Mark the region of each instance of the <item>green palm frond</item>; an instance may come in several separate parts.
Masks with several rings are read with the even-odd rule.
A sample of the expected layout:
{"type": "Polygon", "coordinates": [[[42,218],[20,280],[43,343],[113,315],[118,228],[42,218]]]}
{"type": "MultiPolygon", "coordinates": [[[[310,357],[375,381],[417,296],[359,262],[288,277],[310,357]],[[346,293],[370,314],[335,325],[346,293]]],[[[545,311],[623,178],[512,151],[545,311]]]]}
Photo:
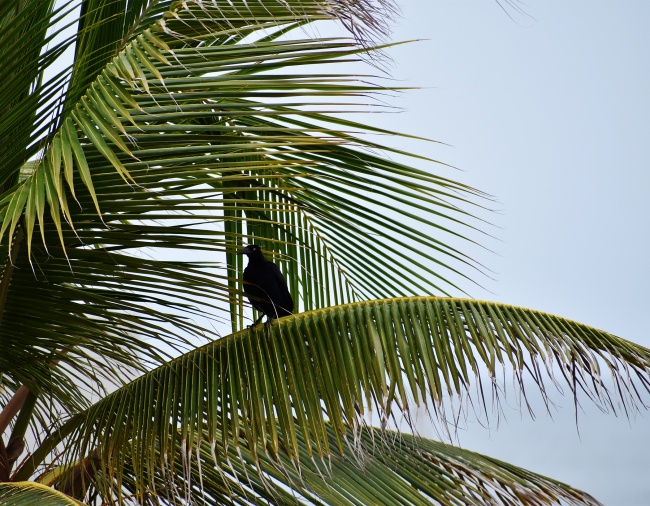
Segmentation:
{"type": "MultiPolygon", "coordinates": [[[[411,435],[363,427],[344,440],[343,452],[334,451],[327,460],[309,459],[304,440],[299,439],[300,468],[285,454],[253,456],[244,440],[239,448],[229,447],[225,458],[213,466],[213,448],[204,440],[191,454],[180,444],[163,459],[157,454],[159,465],[152,471],[152,480],[144,485],[133,480],[139,473],[130,466],[131,454],[128,450],[123,455],[129,469],[122,480],[108,470],[98,468],[87,497],[108,502],[116,499],[120,489],[123,497],[136,498],[140,504],[159,504],[161,497],[180,502],[185,500],[198,505],[231,504],[371,504],[419,505],[436,504],[460,506],[477,506],[511,504],[527,504],[533,506],[568,504],[572,505],[599,506],[599,502],[587,494],[559,482],[491,458],[450,445],[411,435]]],[[[334,430],[327,424],[327,432],[332,448],[337,446],[334,430]]],[[[68,477],[63,473],[59,479],[64,482],[68,477]]]]}
{"type": "Polygon", "coordinates": [[[0,483],[0,503],[15,506],[32,506],[36,504],[46,504],[49,506],[84,506],[82,503],[64,494],[38,483],[32,482],[15,482],[11,483],[0,483]]]}
{"type": "Polygon", "coordinates": [[[69,436],[74,449],[68,457],[75,460],[95,450],[106,457],[106,464],[118,477],[124,474],[124,452],[129,451],[142,483],[153,481],[159,452],[166,461],[179,445],[189,454],[207,437],[218,466],[227,458],[227,452],[245,445],[255,461],[284,454],[297,466],[305,458],[323,458],[337,451],[342,453],[358,428],[359,418],[373,404],[381,415],[388,416],[394,404],[407,411],[415,405],[424,405],[444,422],[444,397],[478,395],[480,404],[486,398],[472,392],[472,383],[485,382],[485,370],[496,388],[499,367],[511,367],[522,391],[525,377],[531,377],[545,397],[545,380],[552,380],[561,390],[562,378],[575,397],[581,389],[595,402],[616,409],[617,404],[629,409],[642,403],[638,388],[648,389],[650,350],[576,322],[539,312],[491,302],[430,297],[415,297],[348,304],[283,318],[270,328],[243,331],[186,354],[126,385],[63,425],[61,431],[42,446],[40,455],[20,472],[25,474],[62,439],[69,436]],[[605,368],[617,387],[609,391],[602,377],[605,368]]]}
{"type": "Polygon", "coordinates": [[[38,128],[36,114],[37,110],[44,106],[46,91],[43,86],[43,71],[59,48],[41,53],[41,48],[47,43],[47,34],[53,13],[53,0],[39,0],[27,1],[9,0],[0,6],[0,66],[3,72],[3,78],[0,86],[0,144],[3,148],[0,154],[0,188],[4,191],[17,181],[19,167],[32,155],[36,153],[38,147],[30,146],[34,129],[38,128]]]}
{"type": "MultiPolygon", "coordinates": [[[[95,78],[128,42],[150,27],[166,13],[183,24],[183,16],[172,14],[179,9],[179,2],[152,0],[83,0],[56,4],[55,0],[6,0],[0,8],[0,64],[3,70],[3,81],[0,87],[0,137],[4,149],[0,156],[0,182],[6,189],[14,183],[20,166],[53,142],[53,136],[95,78]],[[75,61],[71,66],[61,56],[74,47],[75,61]],[[46,78],[45,72],[55,75],[46,78]]],[[[373,18],[380,11],[387,12],[391,10],[390,2],[349,2],[333,2],[329,0],[290,2],[273,0],[259,4],[259,9],[251,10],[245,1],[230,2],[231,13],[221,21],[230,27],[232,34],[223,36],[240,39],[261,26],[276,26],[278,20],[293,23],[291,13],[295,13],[302,23],[317,19],[337,19],[357,28],[357,32],[370,35],[385,31],[385,15],[373,18]],[[261,10],[276,21],[253,18],[261,10]]],[[[202,33],[192,30],[193,34],[203,39],[212,31],[204,25],[202,33]]],[[[196,11],[201,11],[201,2],[186,2],[196,11]]],[[[180,7],[186,14],[193,9],[180,7]]]]}
{"type": "Polygon", "coordinates": [[[85,0],[80,2],[79,24],[76,36],[75,61],[67,96],[66,103],[73,105],[77,103],[88,88],[105,67],[126,44],[170,8],[170,3],[150,0],[137,0],[126,3],[118,0],[85,0]]]}

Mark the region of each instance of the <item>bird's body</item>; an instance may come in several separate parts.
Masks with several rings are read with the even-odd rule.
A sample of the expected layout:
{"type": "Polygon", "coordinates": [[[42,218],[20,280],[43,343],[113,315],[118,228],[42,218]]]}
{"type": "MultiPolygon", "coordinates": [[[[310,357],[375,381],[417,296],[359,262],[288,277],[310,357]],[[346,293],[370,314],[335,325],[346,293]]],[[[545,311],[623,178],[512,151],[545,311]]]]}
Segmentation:
{"type": "Polygon", "coordinates": [[[294,304],[285,279],[277,265],[265,258],[259,246],[249,245],[237,253],[248,255],[248,264],[243,273],[244,291],[253,307],[264,314],[252,325],[257,324],[263,316],[267,315],[267,323],[271,320],[292,314],[294,304]]]}

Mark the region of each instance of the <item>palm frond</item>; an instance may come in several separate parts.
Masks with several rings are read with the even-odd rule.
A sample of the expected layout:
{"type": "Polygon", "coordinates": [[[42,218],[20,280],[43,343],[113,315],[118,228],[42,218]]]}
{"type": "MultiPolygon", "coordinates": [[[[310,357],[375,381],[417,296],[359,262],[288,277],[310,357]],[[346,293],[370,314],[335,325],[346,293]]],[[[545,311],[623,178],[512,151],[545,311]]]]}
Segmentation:
{"type": "Polygon", "coordinates": [[[85,506],[80,502],[66,495],[51,488],[35,482],[6,482],[0,484],[0,503],[15,506],[32,506],[35,504],[45,504],[53,506],[85,506]]]}
{"type": "MultiPolygon", "coordinates": [[[[238,451],[244,440],[255,461],[283,453],[298,466],[304,451],[309,458],[322,458],[345,450],[367,408],[374,405],[385,418],[395,404],[407,412],[416,405],[426,405],[441,422],[445,422],[444,396],[466,397],[472,393],[472,383],[481,384],[486,373],[496,390],[499,367],[511,368],[522,391],[525,377],[533,378],[543,396],[547,395],[545,381],[551,380],[559,389],[567,387],[575,397],[581,389],[595,402],[613,409],[630,409],[642,404],[638,389],[649,389],[650,350],[582,324],[540,312],[489,302],[431,297],[414,297],[348,304],[283,318],[271,327],[243,331],[186,354],[126,385],[63,425],[58,438],[51,438],[40,452],[50,451],[61,439],[70,435],[74,448],[68,458],[78,459],[94,450],[107,457],[106,465],[119,476],[123,476],[125,444],[133,447],[132,458],[143,484],[154,478],[148,475],[157,465],[156,451],[167,461],[180,444],[188,454],[207,437],[215,456],[215,465],[224,460],[232,447],[238,451]],[[616,389],[608,389],[603,378],[603,367],[612,375],[616,389]]],[[[25,473],[39,461],[35,459],[20,472],[25,473]]],[[[486,402],[481,392],[476,392],[478,403],[486,402]]]]}
{"type": "Polygon", "coordinates": [[[119,0],[84,0],[79,3],[79,24],[76,36],[74,67],[65,103],[70,107],[79,101],[86,90],[105,67],[126,44],[143,29],[162,16],[170,8],[170,2],[162,2],[154,0],[139,0],[126,2],[119,0]]]}
{"type": "MultiPolygon", "coordinates": [[[[6,0],[0,10],[0,49],[0,62],[4,75],[0,90],[0,138],[5,149],[0,157],[0,183],[12,185],[22,164],[52,143],[52,135],[85,92],[87,87],[126,44],[168,13],[181,23],[183,17],[172,13],[180,9],[170,0],[116,0],[106,1],[84,0],[61,3],[55,8],[55,0],[6,0]],[[75,49],[75,64],[61,66],[62,56],[71,48],[75,49]],[[56,74],[46,78],[46,71],[56,74]],[[78,30],[73,30],[79,20],[78,30]]],[[[386,14],[373,19],[380,12],[384,14],[392,10],[391,2],[379,1],[349,2],[313,1],[303,9],[304,2],[282,2],[275,0],[258,4],[267,15],[275,19],[278,9],[288,12],[301,11],[298,17],[308,22],[320,6],[317,19],[340,19],[358,32],[370,35],[385,31],[386,14]]],[[[264,19],[259,22],[247,16],[248,25],[224,19],[241,37],[263,25],[273,25],[264,19]]],[[[230,2],[233,12],[240,15],[252,12],[245,2],[230,2]]],[[[188,2],[195,11],[201,11],[201,2],[188,2]]],[[[189,12],[193,9],[181,9],[189,12]]]]}
{"type": "MultiPolygon", "coordinates": [[[[228,447],[226,458],[214,466],[214,450],[205,440],[191,452],[180,444],[164,459],[158,454],[158,465],[152,470],[151,481],[144,483],[137,482],[138,470],[130,465],[132,446],[124,455],[127,471],[121,478],[99,465],[87,498],[88,502],[111,502],[120,497],[137,498],[138,504],[153,505],[168,501],[181,503],[187,501],[198,505],[231,504],[368,504],[478,506],[510,504],[600,506],[599,502],[587,494],[554,480],[470,451],[435,441],[406,434],[365,427],[344,440],[343,452],[335,451],[325,460],[308,458],[306,441],[299,439],[300,467],[284,453],[255,457],[243,440],[240,447],[228,447]]],[[[326,424],[327,432],[333,449],[337,446],[337,438],[331,426],[326,424]]]]}
{"type": "Polygon", "coordinates": [[[20,167],[37,151],[38,147],[33,146],[33,130],[39,126],[35,112],[47,102],[48,86],[43,84],[43,71],[51,62],[53,54],[59,54],[60,45],[42,53],[42,47],[47,44],[49,29],[53,12],[54,0],[37,0],[25,1],[9,0],[4,2],[0,11],[0,66],[3,71],[3,78],[0,84],[0,143],[3,147],[0,157],[0,188],[3,192],[17,182],[20,167]]]}

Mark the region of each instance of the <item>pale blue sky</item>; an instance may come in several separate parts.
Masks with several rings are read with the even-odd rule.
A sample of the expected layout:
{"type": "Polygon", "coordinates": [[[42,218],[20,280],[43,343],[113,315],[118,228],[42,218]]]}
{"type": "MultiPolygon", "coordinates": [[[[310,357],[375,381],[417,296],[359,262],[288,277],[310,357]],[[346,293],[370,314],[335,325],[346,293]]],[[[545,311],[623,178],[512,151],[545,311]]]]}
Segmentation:
{"type": "MultiPolygon", "coordinates": [[[[427,136],[448,143],[451,147],[426,145],[423,152],[463,169],[459,179],[498,197],[500,213],[493,216],[501,243],[491,243],[497,252],[476,258],[496,271],[496,281],[486,281],[489,291],[474,290],[472,296],[548,311],[586,323],[650,347],[650,331],[647,323],[650,277],[647,259],[650,248],[650,201],[646,195],[650,186],[650,59],[647,52],[650,47],[650,1],[531,0],[521,5],[528,17],[510,9],[511,19],[491,0],[398,0],[404,11],[394,30],[394,40],[419,38],[428,40],[391,50],[391,73],[405,84],[428,88],[408,93],[393,102],[407,109],[405,113],[376,120],[394,129],[427,136]]],[[[535,423],[507,408],[507,424],[502,421],[498,431],[488,431],[474,423],[459,434],[462,446],[535,470],[588,491],[609,506],[640,506],[650,504],[650,411],[630,422],[589,409],[579,416],[580,435],[576,429],[571,399],[555,396],[561,410],[550,420],[540,408],[535,423]]],[[[403,144],[421,152],[424,146],[403,144]]]]}

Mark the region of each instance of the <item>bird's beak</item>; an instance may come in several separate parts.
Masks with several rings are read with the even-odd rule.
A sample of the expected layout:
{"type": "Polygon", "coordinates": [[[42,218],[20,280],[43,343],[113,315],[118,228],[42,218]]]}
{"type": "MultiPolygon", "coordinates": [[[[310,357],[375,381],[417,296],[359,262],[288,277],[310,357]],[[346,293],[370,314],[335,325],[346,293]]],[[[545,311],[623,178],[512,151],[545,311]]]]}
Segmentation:
{"type": "Polygon", "coordinates": [[[245,248],[242,249],[236,252],[237,255],[246,254],[248,253],[248,250],[245,248]]]}

